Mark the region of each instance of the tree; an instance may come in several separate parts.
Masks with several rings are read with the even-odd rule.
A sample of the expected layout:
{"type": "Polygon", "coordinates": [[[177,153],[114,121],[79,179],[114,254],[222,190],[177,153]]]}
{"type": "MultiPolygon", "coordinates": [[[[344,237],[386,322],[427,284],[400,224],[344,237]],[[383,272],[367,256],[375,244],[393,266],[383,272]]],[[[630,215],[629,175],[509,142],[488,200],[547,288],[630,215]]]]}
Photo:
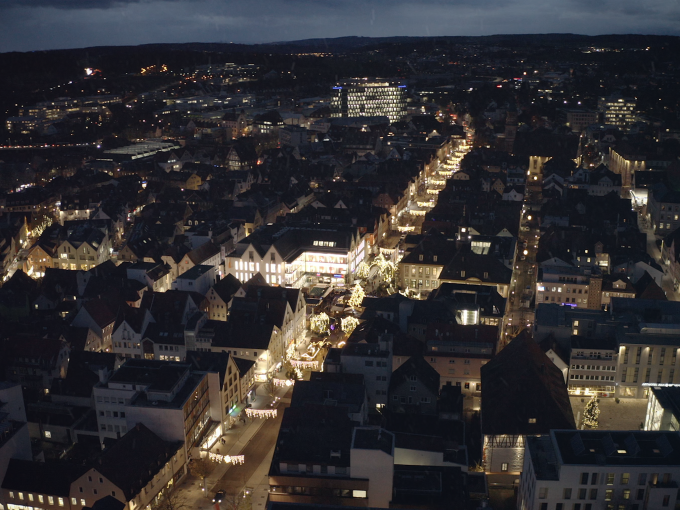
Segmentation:
{"type": "Polygon", "coordinates": [[[370,269],[367,263],[363,261],[357,266],[357,267],[355,271],[355,276],[360,279],[364,279],[368,278],[369,274],[369,269],[370,269]]]}
{"type": "Polygon", "coordinates": [[[583,423],[585,425],[592,428],[597,428],[599,424],[599,415],[600,413],[598,401],[596,395],[593,395],[584,408],[583,423]]]}
{"type": "Polygon", "coordinates": [[[314,332],[321,334],[328,332],[330,322],[330,318],[326,313],[322,312],[322,313],[310,316],[310,329],[314,332]]]}
{"type": "Polygon", "coordinates": [[[347,303],[351,308],[360,307],[362,303],[365,296],[365,293],[362,287],[358,284],[356,284],[353,289],[350,297],[347,303]]]}
{"type": "Polygon", "coordinates": [[[205,478],[209,475],[212,470],[212,466],[210,462],[205,457],[200,459],[194,459],[190,461],[189,467],[191,474],[196,477],[201,479],[204,491],[205,489],[205,478]]]}
{"type": "Polygon", "coordinates": [[[349,336],[359,324],[359,320],[352,316],[348,316],[341,319],[341,327],[343,332],[349,336]]]}
{"type": "Polygon", "coordinates": [[[163,493],[158,503],[157,510],[188,510],[189,508],[184,497],[180,495],[180,492],[172,489],[166,489],[163,493]]]}

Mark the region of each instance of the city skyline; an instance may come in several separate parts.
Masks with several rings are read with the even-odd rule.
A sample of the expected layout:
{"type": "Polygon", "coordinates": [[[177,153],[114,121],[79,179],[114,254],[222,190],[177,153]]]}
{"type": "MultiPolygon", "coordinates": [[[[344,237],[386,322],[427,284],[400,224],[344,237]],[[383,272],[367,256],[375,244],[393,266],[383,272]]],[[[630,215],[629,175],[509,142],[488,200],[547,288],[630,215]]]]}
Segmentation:
{"type": "Polygon", "coordinates": [[[306,0],[263,0],[233,4],[218,0],[103,0],[95,3],[78,0],[38,0],[26,3],[15,0],[3,0],[0,4],[0,52],[48,50],[111,45],[115,46],[157,43],[228,42],[251,44],[314,38],[352,36],[382,37],[393,36],[473,36],[503,34],[572,33],[587,35],[618,34],[679,35],[680,4],[655,0],[642,6],[631,1],[590,3],[581,0],[538,2],[531,0],[509,2],[504,0],[460,1],[451,4],[438,0],[422,0],[414,4],[400,0],[396,2],[347,0],[340,5],[306,0]]]}

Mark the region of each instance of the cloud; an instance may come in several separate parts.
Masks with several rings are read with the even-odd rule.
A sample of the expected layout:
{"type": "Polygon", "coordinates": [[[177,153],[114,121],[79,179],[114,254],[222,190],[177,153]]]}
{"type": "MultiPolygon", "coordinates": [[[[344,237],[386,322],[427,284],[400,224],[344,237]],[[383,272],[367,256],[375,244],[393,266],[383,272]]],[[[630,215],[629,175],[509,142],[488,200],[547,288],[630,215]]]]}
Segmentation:
{"type": "Polygon", "coordinates": [[[675,0],[646,0],[643,5],[637,0],[459,0],[0,0],[0,51],[22,51],[106,45],[129,45],[177,42],[229,42],[252,43],[357,35],[374,37],[400,35],[412,36],[481,35],[561,32],[589,34],[623,33],[676,34],[680,31],[680,4],[675,0]]]}

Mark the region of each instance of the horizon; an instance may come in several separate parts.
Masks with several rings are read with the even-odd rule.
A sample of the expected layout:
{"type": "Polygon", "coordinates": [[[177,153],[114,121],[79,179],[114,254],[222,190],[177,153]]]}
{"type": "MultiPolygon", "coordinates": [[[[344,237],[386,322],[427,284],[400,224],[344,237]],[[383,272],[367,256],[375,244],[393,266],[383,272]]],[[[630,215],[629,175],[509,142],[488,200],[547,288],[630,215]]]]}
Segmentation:
{"type": "Polygon", "coordinates": [[[642,37],[651,37],[660,38],[667,37],[680,39],[680,34],[621,33],[584,34],[572,32],[537,32],[535,33],[502,33],[479,35],[401,35],[381,36],[345,35],[330,37],[311,37],[307,38],[258,42],[218,41],[202,41],[198,40],[188,41],[156,42],[150,42],[135,44],[105,44],[84,46],[58,47],[48,49],[16,50],[0,51],[0,54],[17,53],[30,53],[58,51],[85,50],[103,48],[129,48],[153,46],[176,45],[222,45],[245,46],[270,46],[311,43],[319,41],[335,41],[345,39],[368,39],[372,40],[391,39],[433,39],[440,38],[444,39],[453,38],[497,38],[508,37],[571,36],[575,38],[642,37]]]}
{"type": "Polygon", "coordinates": [[[76,49],[106,46],[138,46],[148,44],[220,43],[225,44],[275,44],[302,40],[347,37],[479,37],[500,35],[575,34],[584,36],[621,35],[680,36],[680,3],[653,0],[642,6],[632,0],[607,0],[596,4],[583,0],[550,1],[526,0],[457,0],[455,4],[444,4],[442,0],[421,0],[416,4],[400,0],[344,0],[341,5],[309,0],[258,0],[230,5],[220,0],[97,0],[95,7],[90,0],[33,0],[28,4],[19,0],[1,0],[0,5],[0,53],[76,49]]]}

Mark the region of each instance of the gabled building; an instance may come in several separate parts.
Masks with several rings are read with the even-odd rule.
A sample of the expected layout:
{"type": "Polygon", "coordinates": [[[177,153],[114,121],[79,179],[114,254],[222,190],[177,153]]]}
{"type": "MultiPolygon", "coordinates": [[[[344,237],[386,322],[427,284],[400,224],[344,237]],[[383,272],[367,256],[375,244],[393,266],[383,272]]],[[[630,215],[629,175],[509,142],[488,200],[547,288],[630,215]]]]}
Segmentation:
{"type": "Polygon", "coordinates": [[[208,301],[208,316],[209,320],[215,320],[226,321],[228,317],[230,307],[234,296],[241,287],[241,282],[232,274],[226,274],[225,277],[215,283],[208,291],[205,296],[208,301]]]}
{"type": "Polygon", "coordinates": [[[522,332],[481,369],[482,384],[481,422],[482,426],[484,470],[488,473],[520,473],[524,464],[524,450],[527,436],[547,433],[553,429],[576,429],[575,422],[562,372],[554,365],[532,338],[522,332]]]}
{"type": "Polygon", "coordinates": [[[412,356],[394,371],[390,379],[388,408],[393,411],[420,414],[436,414],[440,385],[440,377],[438,372],[420,356],[412,356]]]}

